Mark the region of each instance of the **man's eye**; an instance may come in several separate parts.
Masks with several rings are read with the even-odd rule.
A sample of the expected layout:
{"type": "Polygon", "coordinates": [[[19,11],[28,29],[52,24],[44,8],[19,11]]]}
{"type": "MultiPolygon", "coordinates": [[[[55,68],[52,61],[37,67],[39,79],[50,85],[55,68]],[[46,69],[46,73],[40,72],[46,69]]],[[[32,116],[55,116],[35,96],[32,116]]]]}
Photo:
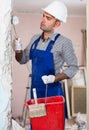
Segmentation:
{"type": "Polygon", "coordinates": [[[51,17],[47,17],[48,21],[49,20],[53,19],[51,17]]]}

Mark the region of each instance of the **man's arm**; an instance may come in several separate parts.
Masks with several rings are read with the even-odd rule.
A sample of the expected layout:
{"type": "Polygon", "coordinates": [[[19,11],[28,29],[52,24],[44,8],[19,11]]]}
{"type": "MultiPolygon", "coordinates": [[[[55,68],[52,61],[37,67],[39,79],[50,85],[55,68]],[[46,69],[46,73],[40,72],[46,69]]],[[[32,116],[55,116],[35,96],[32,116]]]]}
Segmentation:
{"type": "Polygon", "coordinates": [[[22,55],[22,51],[16,52],[15,50],[15,58],[18,62],[21,61],[22,57],[23,53],[22,55]]]}
{"type": "Polygon", "coordinates": [[[53,82],[56,82],[66,79],[70,78],[64,73],[59,73],[61,74],[57,74],[55,77],[55,81],[53,82]]]}

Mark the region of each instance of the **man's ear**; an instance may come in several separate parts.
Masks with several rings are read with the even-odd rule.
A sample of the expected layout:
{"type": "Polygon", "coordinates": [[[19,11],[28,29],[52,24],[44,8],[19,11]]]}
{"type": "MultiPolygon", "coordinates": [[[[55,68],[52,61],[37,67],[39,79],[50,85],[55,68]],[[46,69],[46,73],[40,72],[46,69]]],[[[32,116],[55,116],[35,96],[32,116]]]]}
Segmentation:
{"type": "Polygon", "coordinates": [[[58,21],[57,19],[56,23],[56,27],[59,27],[61,25],[61,21],[58,21]]]}

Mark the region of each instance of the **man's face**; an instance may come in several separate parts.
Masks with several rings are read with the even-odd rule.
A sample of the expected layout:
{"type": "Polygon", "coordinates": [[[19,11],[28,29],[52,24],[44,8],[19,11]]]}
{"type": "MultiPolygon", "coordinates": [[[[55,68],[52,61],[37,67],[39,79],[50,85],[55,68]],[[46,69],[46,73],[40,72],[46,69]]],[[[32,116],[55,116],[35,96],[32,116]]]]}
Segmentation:
{"type": "Polygon", "coordinates": [[[43,15],[42,20],[40,25],[40,29],[44,31],[45,32],[50,32],[54,31],[55,25],[56,27],[56,22],[57,20],[51,15],[46,12],[44,12],[43,15]]]}

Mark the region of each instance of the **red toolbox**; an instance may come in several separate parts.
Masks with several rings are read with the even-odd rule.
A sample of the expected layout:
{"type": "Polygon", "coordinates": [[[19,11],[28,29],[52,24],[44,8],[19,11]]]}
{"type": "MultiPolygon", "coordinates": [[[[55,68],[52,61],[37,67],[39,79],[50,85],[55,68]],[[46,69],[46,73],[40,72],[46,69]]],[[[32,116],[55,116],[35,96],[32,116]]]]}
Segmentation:
{"type": "MultiPolygon", "coordinates": [[[[37,100],[39,105],[39,103],[45,103],[46,107],[46,112],[47,112],[46,116],[36,117],[30,118],[30,122],[32,126],[32,130],[64,130],[64,120],[65,122],[64,115],[64,101],[65,103],[64,98],[63,96],[52,96],[54,97],[39,98],[37,100]]],[[[34,104],[34,99],[30,99],[32,100],[27,101],[25,104],[29,110],[30,112],[30,107],[27,106],[34,104]]]]}

